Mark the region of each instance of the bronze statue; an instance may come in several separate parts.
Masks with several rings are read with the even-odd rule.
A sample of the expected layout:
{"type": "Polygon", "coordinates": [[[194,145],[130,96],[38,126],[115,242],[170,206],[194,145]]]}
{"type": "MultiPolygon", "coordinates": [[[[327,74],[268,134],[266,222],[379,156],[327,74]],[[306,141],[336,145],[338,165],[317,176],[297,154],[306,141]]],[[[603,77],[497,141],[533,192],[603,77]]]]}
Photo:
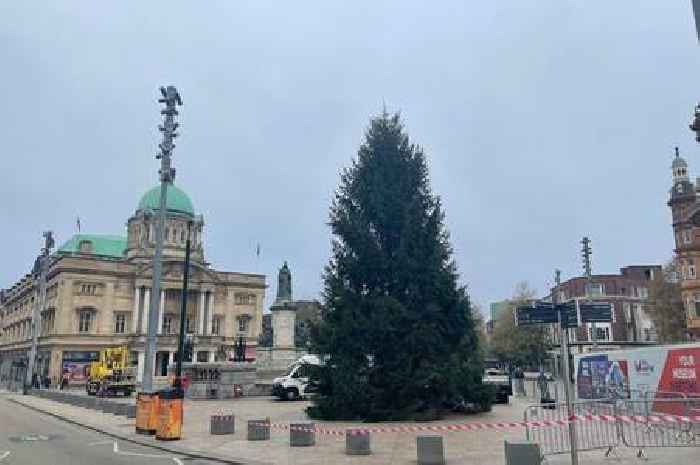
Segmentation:
{"type": "Polygon", "coordinates": [[[292,294],[291,273],[288,266],[287,262],[285,260],[283,267],[279,269],[278,280],[278,288],[277,293],[276,302],[291,302],[292,298],[292,294]]]}

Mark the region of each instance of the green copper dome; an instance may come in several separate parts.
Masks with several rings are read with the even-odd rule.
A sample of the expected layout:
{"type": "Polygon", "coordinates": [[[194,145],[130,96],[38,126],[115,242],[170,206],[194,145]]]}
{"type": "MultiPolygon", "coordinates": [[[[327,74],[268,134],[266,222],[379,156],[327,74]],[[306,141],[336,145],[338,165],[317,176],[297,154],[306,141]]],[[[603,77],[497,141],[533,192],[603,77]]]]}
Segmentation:
{"type": "MultiPolygon", "coordinates": [[[[167,186],[166,209],[169,212],[181,213],[187,215],[194,216],[194,210],[192,202],[186,193],[169,182],[167,186]]],[[[144,210],[148,209],[155,210],[159,210],[159,205],[161,186],[157,185],[145,193],[139,202],[137,210],[144,210]]]]}

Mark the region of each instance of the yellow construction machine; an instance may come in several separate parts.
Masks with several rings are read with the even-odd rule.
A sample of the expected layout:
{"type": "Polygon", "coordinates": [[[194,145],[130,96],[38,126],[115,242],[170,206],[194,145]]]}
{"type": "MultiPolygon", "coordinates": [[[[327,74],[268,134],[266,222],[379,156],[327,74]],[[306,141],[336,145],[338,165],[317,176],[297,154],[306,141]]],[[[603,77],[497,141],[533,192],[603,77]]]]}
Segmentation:
{"type": "Polygon", "coordinates": [[[114,396],[120,393],[126,396],[130,396],[135,389],[136,378],[135,377],[135,369],[131,364],[129,358],[129,351],[127,346],[107,348],[100,351],[99,360],[90,364],[89,371],[89,376],[86,388],[88,395],[114,396]]]}

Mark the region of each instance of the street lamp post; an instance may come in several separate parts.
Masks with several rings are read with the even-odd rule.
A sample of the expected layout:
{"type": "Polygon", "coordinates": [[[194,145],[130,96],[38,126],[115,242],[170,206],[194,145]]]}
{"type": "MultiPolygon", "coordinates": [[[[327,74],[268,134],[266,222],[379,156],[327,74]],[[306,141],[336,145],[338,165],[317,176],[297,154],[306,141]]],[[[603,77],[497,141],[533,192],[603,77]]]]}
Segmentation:
{"type": "Polygon", "coordinates": [[[187,227],[187,235],[184,265],[180,315],[178,347],[178,357],[176,365],[176,375],[174,383],[174,387],[178,392],[182,393],[183,389],[182,382],[182,367],[184,356],[186,325],[185,326],[187,312],[186,312],[188,292],[188,287],[191,247],[191,237],[192,221],[189,221],[187,227]]]}
{"type": "Polygon", "coordinates": [[[142,391],[148,393],[153,393],[154,360],[155,356],[158,319],[158,310],[160,306],[161,290],[161,264],[166,214],[166,202],[168,185],[172,183],[175,176],[175,170],[171,165],[171,158],[172,152],[175,147],[173,140],[178,136],[176,129],[180,126],[173,118],[179,114],[175,106],[182,105],[181,97],[174,86],[160,87],[162,97],[157,102],[166,104],[161,113],[164,117],[164,124],[158,128],[163,134],[163,140],[159,146],[160,150],[156,156],[162,162],[159,172],[161,184],[159,206],[156,227],[156,242],[152,265],[152,284],[149,310],[142,391]]]}
{"type": "MultiPolygon", "coordinates": [[[[583,266],[586,278],[585,296],[590,300],[592,297],[592,281],[591,258],[592,253],[590,245],[591,241],[588,237],[583,237],[582,242],[582,252],[583,266]]],[[[593,349],[597,350],[597,327],[595,323],[591,323],[593,349]]]]}

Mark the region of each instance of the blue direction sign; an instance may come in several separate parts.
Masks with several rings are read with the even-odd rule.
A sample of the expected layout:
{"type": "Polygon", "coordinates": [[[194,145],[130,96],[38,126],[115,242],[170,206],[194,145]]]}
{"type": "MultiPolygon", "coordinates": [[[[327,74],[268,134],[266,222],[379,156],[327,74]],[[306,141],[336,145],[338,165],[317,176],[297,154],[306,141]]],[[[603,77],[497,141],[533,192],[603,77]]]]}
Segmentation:
{"type": "Polygon", "coordinates": [[[568,302],[557,304],[557,310],[561,312],[562,319],[561,326],[565,328],[574,328],[578,326],[578,316],[576,302],[572,300],[568,302]]]}
{"type": "Polygon", "coordinates": [[[516,325],[519,326],[526,325],[547,324],[556,323],[558,320],[553,304],[548,302],[537,302],[533,305],[529,306],[521,306],[516,309],[516,325]]]}
{"type": "Polygon", "coordinates": [[[573,301],[563,303],[554,305],[549,302],[537,302],[529,306],[521,306],[516,309],[516,325],[520,326],[524,325],[553,324],[559,322],[559,312],[561,312],[561,321],[562,327],[573,328],[578,326],[578,318],[576,302],[573,301]]]}
{"type": "Polygon", "coordinates": [[[579,305],[581,316],[581,321],[584,323],[607,322],[612,322],[612,307],[610,303],[606,302],[580,302],[579,305]]]}

